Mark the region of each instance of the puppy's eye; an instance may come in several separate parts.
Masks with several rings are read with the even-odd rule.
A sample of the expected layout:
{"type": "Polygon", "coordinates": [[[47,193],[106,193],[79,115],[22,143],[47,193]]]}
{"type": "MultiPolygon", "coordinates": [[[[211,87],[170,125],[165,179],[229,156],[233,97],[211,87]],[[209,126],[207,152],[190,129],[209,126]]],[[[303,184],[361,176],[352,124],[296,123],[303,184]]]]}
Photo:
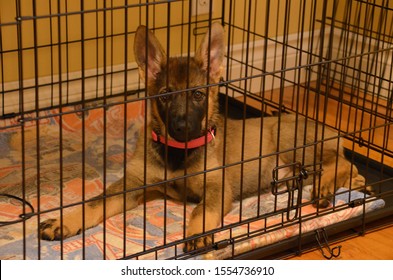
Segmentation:
{"type": "Polygon", "coordinates": [[[168,101],[169,97],[168,95],[163,95],[165,96],[159,96],[159,99],[162,103],[166,103],[168,101]]]}
{"type": "Polygon", "coordinates": [[[204,96],[205,98],[205,93],[201,91],[197,90],[193,92],[193,99],[197,101],[199,101],[203,100],[204,96]]]}
{"type": "Polygon", "coordinates": [[[170,97],[171,96],[166,94],[169,92],[167,89],[164,89],[160,91],[160,93],[159,100],[164,103],[166,103],[169,99],[170,97]]]}

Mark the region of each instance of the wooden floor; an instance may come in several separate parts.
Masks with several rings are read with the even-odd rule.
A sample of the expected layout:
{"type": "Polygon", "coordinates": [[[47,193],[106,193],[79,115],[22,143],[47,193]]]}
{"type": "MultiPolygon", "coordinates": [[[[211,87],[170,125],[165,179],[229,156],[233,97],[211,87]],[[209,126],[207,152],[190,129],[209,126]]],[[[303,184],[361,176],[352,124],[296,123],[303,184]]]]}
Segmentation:
{"type": "MultiPolygon", "coordinates": [[[[389,226],[366,234],[364,236],[360,236],[336,243],[332,244],[332,247],[339,245],[341,245],[341,252],[340,256],[333,259],[340,260],[393,260],[393,226],[389,226]]],[[[323,260],[325,259],[319,250],[315,250],[304,253],[300,256],[291,257],[290,260],[323,260]]]]}

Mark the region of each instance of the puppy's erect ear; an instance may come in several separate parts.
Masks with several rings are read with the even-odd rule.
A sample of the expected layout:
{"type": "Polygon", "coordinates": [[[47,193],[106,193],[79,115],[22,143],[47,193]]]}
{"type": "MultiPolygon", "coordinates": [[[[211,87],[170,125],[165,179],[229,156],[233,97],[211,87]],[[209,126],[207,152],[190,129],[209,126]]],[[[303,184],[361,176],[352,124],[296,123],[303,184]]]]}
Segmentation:
{"type": "Polygon", "coordinates": [[[215,83],[219,80],[221,74],[223,58],[224,58],[224,30],[220,23],[215,22],[211,26],[211,30],[205,34],[200,46],[195,55],[195,59],[200,63],[201,63],[204,70],[209,71],[209,74],[215,83]],[[208,43],[210,39],[210,44],[208,43]],[[210,50],[210,55],[208,54],[210,50]],[[210,58],[210,63],[208,62],[210,58]],[[209,65],[209,69],[207,69],[209,65]]]}
{"type": "Polygon", "coordinates": [[[162,47],[157,39],[152,32],[147,29],[146,26],[139,26],[136,32],[134,44],[134,49],[135,59],[139,67],[140,73],[141,78],[146,79],[145,75],[147,70],[148,79],[155,79],[157,75],[161,70],[162,65],[164,65],[166,61],[166,55],[162,47]],[[147,56],[146,53],[146,43],[147,45],[147,56]]]}

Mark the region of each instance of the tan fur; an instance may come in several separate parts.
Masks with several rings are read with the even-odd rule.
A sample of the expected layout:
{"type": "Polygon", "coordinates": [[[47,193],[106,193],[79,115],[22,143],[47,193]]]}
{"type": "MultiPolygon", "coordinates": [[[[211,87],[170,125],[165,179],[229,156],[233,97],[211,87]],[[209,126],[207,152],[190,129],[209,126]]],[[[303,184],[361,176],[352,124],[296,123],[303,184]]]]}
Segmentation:
{"type": "MultiPolygon", "coordinates": [[[[325,128],[322,138],[322,126],[294,115],[253,119],[246,120],[244,143],[242,143],[242,129],[243,121],[227,120],[227,134],[224,139],[224,123],[218,113],[218,86],[209,87],[208,95],[206,89],[199,89],[206,93],[208,100],[207,121],[209,125],[216,125],[218,129],[216,138],[210,143],[188,156],[184,168],[174,169],[165,166],[165,161],[158,151],[157,146],[150,138],[152,128],[157,131],[171,139],[164,120],[159,116],[158,101],[152,99],[151,114],[151,121],[148,125],[147,134],[148,142],[144,143],[144,135],[140,136],[135,156],[127,165],[126,185],[123,178],[107,188],[105,203],[102,195],[85,205],[85,229],[95,226],[104,219],[135,207],[150,193],[161,192],[176,200],[184,200],[188,198],[198,198],[199,202],[191,215],[187,229],[188,237],[216,228],[229,211],[234,200],[257,194],[260,188],[264,189],[269,188],[272,180],[272,171],[276,166],[298,162],[318,169],[322,162],[322,177],[315,176],[315,190],[320,189],[314,193],[314,198],[321,198],[318,203],[322,207],[327,206],[327,201],[338,187],[354,184],[358,186],[364,185],[364,178],[359,175],[356,168],[345,159],[335,130],[325,128]],[[219,167],[224,164],[229,166],[223,175],[224,169],[219,167]],[[243,164],[235,164],[242,160],[248,161],[243,164]],[[140,186],[153,185],[143,190],[140,186]],[[166,183],[159,183],[166,179],[171,180],[166,183]],[[102,216],[106,206],[106,217],[102,216]],[[243,188],[240,194],[241,179],[243,188]],[[243,178],[239,177],[243,169],[243,178]],[[147,154],[145,158],[145,143],[147,154]],[[225,148],[225,160],[227,161],[223,162],[225,148]],[[293,147],[299,147],[294,152],[293,147]],[[207,156],[205,161],[205,147],[207,156]],[[191,177],[184,177],[185,173],[191,177]],[[124,195],[126,203],[124,207],[124,195]]],[[[212,24],[211,35],[206,35],[194,58],[188,66],[189,81],[183,68],[186,60],[171,58],[168,62],[162,48],[155,37],[143,27],[138,28],[135,41],[135,52],[142,79],[147,77],[148,92],[150,96],[157,96],[162,87],[168,86],[177,90],[184,90],[186,94],[192,94],[187,88],[206,85],[207,75],[208,39],[211,38],[210,70],[209,83],[215,83],[219,81],[224,49],[223,42],[223,28],[218,24],[212,24]],[[148,35],[150,53],[147,57],[143,49],[148,35]],[[171,74],[164,73],[166,78],[160,82],[160,76],[168,67],[171,74]]],[[[45,221],[41,224],[41,237],[49,240],[66,238],[82,231],[82,207],[78,208],[68,214],[64,215],[62,231],[59,218],[45,221]]],[[[186,251],[212,244],[212,238],[208,236],[191,241],[186,244],[186,251]]],[[[284,168],[279,177],[289,176],[295,171],[290,168],[284,168]]],[[[206,133],[206,115],[201,122],[201,129],[206,133]]]]}

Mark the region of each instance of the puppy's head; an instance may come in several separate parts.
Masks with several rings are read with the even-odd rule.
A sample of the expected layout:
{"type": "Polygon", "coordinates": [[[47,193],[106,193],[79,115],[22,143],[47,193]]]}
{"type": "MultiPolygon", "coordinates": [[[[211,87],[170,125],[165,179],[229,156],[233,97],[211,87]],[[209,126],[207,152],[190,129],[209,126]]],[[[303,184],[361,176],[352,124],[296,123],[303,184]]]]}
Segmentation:
{"type": "Polygon", "coordinates": [[[209,127],[214,124],[214,117],[217,112],[218,87],[204,87],[192,90],[189,89],[219,82],[224,54],[224,31],[221,25],[217,23],[213,23],[210,30],[205,35],[193,58],[168,58],[156,37],[144,25],[138,28],[135,36],[134,51],[141,78],[146,81],[148,95],[156,97],[152,99],[152,107],[153,129],[165,136],[166,130],[169,137],[181,142],[186,142],[204,135],[209,128],[205,125],[207,117],[209,127]]]}

